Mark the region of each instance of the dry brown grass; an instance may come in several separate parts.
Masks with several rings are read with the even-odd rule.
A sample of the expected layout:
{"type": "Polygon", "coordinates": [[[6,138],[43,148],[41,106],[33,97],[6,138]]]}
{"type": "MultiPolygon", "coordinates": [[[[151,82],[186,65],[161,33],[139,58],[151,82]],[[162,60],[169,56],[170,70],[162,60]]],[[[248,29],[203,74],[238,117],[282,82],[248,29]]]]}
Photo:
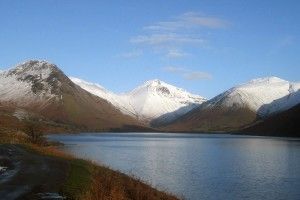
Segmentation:
{"type": "Polygon", "coordinates": [[[82,196],[82,199],[87,200],[148,200],[174,200],[179,199],[172,195],[157,190],[139,180],[135,179],[124,174],[119,172],[114,171],[108,168],[100,166],[94,166],[92,180],[92,184],[90,189],[87,193],[82,196]]]}
{"type": "Polygon", "coordinates": [[[57,149],[57,147],[55,146],[41,146],[34,144],[27,144],[27,146],[28,146],[35,151],[36,151],[42,154],[49,156],[53,156],[62,158],[67,159],[75,159],[74,156],[71,155],[61,151],[62,150],[57,149]]]}
{"type": "MultiPolygon", "coordinates": [[[[87,200],[177,200],[178,198],[172,195],[165,192],[160,191],[148,185],[137,179],[128,176],[120,172],[115,171],[103,166],[96,165],[90,161],[86,161],[80,160],[80,166],[86,169],[84,171],[90,171],[89,175],[90,183],[85,192],[82,192],[79,196],[75,195],[74,199],[87,200]]],[[[43,154],[53,156],[57,156],[71,161],[78,160],[71,155],[65,153],[52,146],[42,147],[32,144],[29,147],[43,154]]],[[[73,183],[79,177],[71,177],[73,183]]],[[[73,164],[77,165],[78,162],[72,162],[72,166],[73,164]]]]}
{"type": "Polygon", "coordinates": [[[12,131],[8,129],[4,128],[0,128],[0,145],[1,143],[14,144],[24,144],[28,143],[28,139],[26,135],[23,132],[19,131],[12,131]]]}
{"type": "Polygon", "coordinates": [[[23,133],[6,132],[5,134],[0,132],[0,143],[6,143],[23,144],[27,148],[35,152],[48,156],[53,156],[65,160],[69,170],[69,174],[63,189],[62,190],[64,194],[70,199],[89,200],[174,200],[178,198],[165,192],[160,191],[148,185],[137,179],[131,177],[119,172],[110,169],[106,167],[97,165],[89,161],[78,159],[71,155],[65,153],[46,142],[41,145],[30,143],[27,137],[23,133]]]}

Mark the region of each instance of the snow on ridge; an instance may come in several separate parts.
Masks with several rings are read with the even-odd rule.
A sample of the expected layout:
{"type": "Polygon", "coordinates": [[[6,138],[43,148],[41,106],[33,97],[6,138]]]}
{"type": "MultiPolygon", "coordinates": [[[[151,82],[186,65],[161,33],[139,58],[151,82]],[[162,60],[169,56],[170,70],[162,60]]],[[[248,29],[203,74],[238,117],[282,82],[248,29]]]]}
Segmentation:
{"type": "Polygon", "coordinates": [[[69,77],[70,80],[77,85],[83,89],[107,101],[113,105],[118,109],[125,114],[129,115],[134,116],[133,109],[129,106],[131,105],[126,104],[126,102],[121,96],[107,90],[102,86],[98,84],[85,81],[81,79],[74,77],[69,77]]]}
{"type": "Polygon", "coordinates": [[[286,81],[280,78],[275,76],[270,76],[272,77],[266,77],[253,79],[248,82],[248,84],[258,84],[258,83],[262,84],[273,83],[280,82],[284,82],[286,81]]]}
{"type": "Polygon", "coordinates": [[[0,74],[0,100],[4,102],[13,101],[21,105],[25,105],[36,102],[42,102],[44,103],[54,97],[57,97],[57,95],[52,93],[53,86],[53,81],[55,81],[59,87],[60,83],[55,77],[50,80],[48,79],[53,71],[58,69],[55,65],[50,63],[46,61],[30,60],[17,65],[13,68],[11,68],[1,73],[0,74]],[[47,81],[52,81],[51,84],[47,81]]]}
{"type": "Polygon", "coordinates": [[[42,60],[30,60],[25,62],[24,62],[7,71],[7,75],[12,75],[12,74],[20,76],[23,78],[29,75],[34,76],[40,76],[41,79],[47,79],[53,71],[57,69],[56,65],[50,63],[50,62],[42,60]]]}
{"type": "Polygon", "coordinates": [[[124,94],[125,97],[127,97],[127,100],[139,117],[146,120],[150,120],[161,116],[165,114],[177,111],[181,108],[185,107],[187,109],[182,109],[178,115],[183,114],[195,107],[195,105],[199,105],[207,100],[200,96],[191,94],[180,88],[175,87],[160,80],[154,79],[155,80],[146,81],[145,83],[129,92],[124,94]]]}
{"type": "Polygon", "coordinates": [[[74,77],[69,77],[73,82],[89,92],[102,98],[108,101],[118,108],[124,113],[133,116],[135,116],[146,121],[151,120],[167,113],[175,111],[183,107],[188,107],[180,112],[186,112],[205,101],[206,99],[197,95],[190,94],[184,90],[168,84],[164,82],[157,79],[152,80],[148,81],[129,92],[120,94],[116,94],[107,90],[98,84],[90,83],[74,77]]]}
{"type": "Polygon", "coordinates": [[[69,79],[76,83],[89,86],[99,88],[103,90],[107,90],[105,88],[97,83],[94,83],[90,82],[74,77],[70,76],[72,77],[69,77],[69,79]]]}
{"type": "Polygon", "coordinates": [[[142,93],[142,92],[147,90],[152,93],[155,94],[161,95],[168,96],[171,98],[180,98],[184,99],[185,98],[189,98],[198,99],[199,103],[207,100],[205,98],[198,95],[192,94],[181,88],[176,87],[158,79],[155,79],[147,81],[145,83],[129,92],[123,94],[131,97],[132,96],[136,94],[142,93]]]}
{"type": "Polygon", "coordinates": [[[299,95],[294,95],[293,98],[285,98],[297,92],[300,88],[300,83],[292,83],[277,77],[266,77],[250,80],[249,82],[239,85],[228,90],[207,102],[206,107],[211,107],[216,105],[220,105],[228,107],[237,106],[242,107],[246,107],[256,112],[261,116],[266,116],[275,112],[281,111],[286,109],[300,102],[299,95]],[[285,100],[280,101],[281,97],[285,100]]]}

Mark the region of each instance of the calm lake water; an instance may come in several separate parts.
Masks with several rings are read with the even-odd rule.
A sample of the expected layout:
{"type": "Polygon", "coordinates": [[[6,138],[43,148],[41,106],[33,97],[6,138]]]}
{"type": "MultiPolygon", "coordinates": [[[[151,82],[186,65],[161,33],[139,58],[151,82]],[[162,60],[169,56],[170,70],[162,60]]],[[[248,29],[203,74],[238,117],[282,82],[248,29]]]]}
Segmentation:
{"type": "Polygon", "coordinates": [[[64,150],[79,157],[87,158],[134,176],[138,177],[158,188],[169,191],[186,199],[226,199],[230,200],[241,199],[262,199],[266,200],[283,199],[300,199],[300,139],[292,139],[264,137],[221,135],[195,134],[151,133],[101,133],[97,134],[57,135],[48,136],[52,139],[65,143],[64,150]]]}

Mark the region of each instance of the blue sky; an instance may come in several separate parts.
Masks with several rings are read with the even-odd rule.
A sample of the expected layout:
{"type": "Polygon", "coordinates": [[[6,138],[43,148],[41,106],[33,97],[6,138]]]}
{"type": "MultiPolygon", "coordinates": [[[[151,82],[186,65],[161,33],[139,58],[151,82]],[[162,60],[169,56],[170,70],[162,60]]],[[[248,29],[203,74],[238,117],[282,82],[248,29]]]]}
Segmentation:
{"type": "Polygon", "coordinates": [[[192,92],[209,98],[235,85],[257,77],[272,76],[277,76],[290,81],[299,81],[300,67],[300,1],[294,0],[268,0],[235,1],[225,0],[213,1],[209,0],[195,1],[180,0],[148,1],[97,1],[45,0],[41,1],[19,0],[14,1],[6,0],[0,0],[0,69],[4,69],[29,59],[40,59],[47,60],[56,64],[68,75],[78,77],[92,82],[96,82],[115,92],[127,91],[150,79],[159,79],[192,92]]]}

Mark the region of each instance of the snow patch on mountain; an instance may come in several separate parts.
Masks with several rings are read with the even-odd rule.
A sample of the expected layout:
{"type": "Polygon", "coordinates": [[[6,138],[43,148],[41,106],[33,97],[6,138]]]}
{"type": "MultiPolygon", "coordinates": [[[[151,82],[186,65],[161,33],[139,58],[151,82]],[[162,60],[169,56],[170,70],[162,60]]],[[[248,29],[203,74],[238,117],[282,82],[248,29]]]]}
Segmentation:
{"type": "Polygon", "coordinates": [[[300,102],[300,99],[296,93],[300,88],[300,83],[292,83],[277,77],[268,77],[266,78],[261,78],[252,80],[247,83],[232,88],[207,102],[204,106],[206,108],[212,107],[217,105],[229,107],[246,107],[258,113],[259,115],[264,116],[277,112],[285,110],[295,105],[300,102]],[[284,100],[280,101],[278,100],[283,98],[284,100]],[[290,95],[293,98],[289,98],[290,95]]]}
{"type": "Polygon", "coordinates": [[[191,94],[184,90],[173,86],[159,80],[151,80],[146,82],[142,85],[136,88],[130,92],[121,94],[116,94],[107,90],[98,84],[90,83],[74,77],[69,77],[73,82],[89,92],[102,98],[108,101],[118,108],[124,113],[129,115],[134,116],[142,120],[149,121],[153,119],[163,115],[167,113],[174,112],[180,110],[180,113],[176,113],[176,115],[185,114],[196,106],[207,100],[200,96],[191,94]],[[185,109],[179,109],[184,107],[185,109]]]}
{"type": "Polygon", "coordinates": [[[124,95],[127,96],[129,104],[131,105],[136,113],[138,113],[139,117],[143,119],[150,120],[157,118],[167,113],[174,112],[178,110],[183,107],[186,107],[186,109],[182,109],[180,114],[185,114],[196,106],[207,100],[200,96],[191,94],[184,90],[180,88],[175,87],[164,82],[156,79],[157,80],[151,80],[146,82],[142,85],[138,87],[130,92],[124,95]]]}
{"type": "Polygon", "coordinates": [[[107,101],[113,105],[118,109],[125,114],[133,116],[135,116],[135,114],[133,111],[133,110],[126,100],[126,98],[122,95],[118,95],[105,89],[105,88],[98,84],[85,81],[81,79],[73,77],[69,77],[72,82],[79,86],[83,89],[107,101]]]}
{"type": "Polygon", "coordinates": [[[45,61],[30,60],[19,65],[9,70],[4,71],[0,73],[0,100],[4,102],[14,102],[20,105],[26,105],[38,101],[45,101],[57,96],[57,95],[53,93],[53,87],[60,83],[55,78],[50,76],[56,68],[56,66],[45,61]],[[55,85],[52,83],[55,82],[55,85]]]}

